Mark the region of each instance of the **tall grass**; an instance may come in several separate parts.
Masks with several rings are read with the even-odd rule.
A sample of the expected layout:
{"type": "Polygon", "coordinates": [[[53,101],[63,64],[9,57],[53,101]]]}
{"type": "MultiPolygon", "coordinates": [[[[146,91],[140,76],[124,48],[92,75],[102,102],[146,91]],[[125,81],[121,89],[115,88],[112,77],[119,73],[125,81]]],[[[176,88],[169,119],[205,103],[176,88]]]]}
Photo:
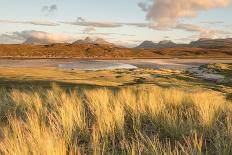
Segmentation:
{"type": "Polygon", "coordinates": [[[57,86],[53,86],[53,88],[45,90],[41,89],[35,89],[34,91],[16,90],[17,89],[10,90],[0,89],[0,114],[1,118],[0,145],[0,154],[50,154],[60,155],[67,154],[232,154],[232,106],[230,102],[225,100],[224,96],[214,92],[202,90],[193,91],[187,91],[179,89],[167,89],[151,86],[142,86],[121,88],[118,90],[114,90],[102,88],[96,89],[68,90],[63,90],[57,86]]]}

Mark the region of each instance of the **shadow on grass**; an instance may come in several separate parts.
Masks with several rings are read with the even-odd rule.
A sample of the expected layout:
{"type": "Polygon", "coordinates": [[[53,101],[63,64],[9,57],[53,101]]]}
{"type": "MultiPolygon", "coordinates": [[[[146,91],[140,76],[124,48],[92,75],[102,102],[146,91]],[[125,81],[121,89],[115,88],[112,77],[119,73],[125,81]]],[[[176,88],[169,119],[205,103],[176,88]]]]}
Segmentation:
{"type": "Polygon", "coordinates": [[[100,88],[104,87],[111,88],[115,88],[112,86],[104,86],[91,84],[87,84],[83,83],[84,84],[78,83],[63,82],[52,80],[13,80],[5,78],[0,78],[0,87],[3,87],[7,89],[18,88],[32,88],[36,87],[45,88],[51,88],[52,86],[52,84],[56,84],[65,89],[78,87],[85,88],[100,88]]]}

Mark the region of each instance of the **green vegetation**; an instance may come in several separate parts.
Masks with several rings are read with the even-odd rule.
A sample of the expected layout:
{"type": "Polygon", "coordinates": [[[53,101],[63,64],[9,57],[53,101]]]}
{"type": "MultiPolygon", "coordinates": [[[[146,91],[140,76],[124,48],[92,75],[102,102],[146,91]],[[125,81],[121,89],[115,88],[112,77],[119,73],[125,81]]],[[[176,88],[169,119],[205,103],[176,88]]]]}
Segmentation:
{"type": "Polygon", "coordinates": [[[153,69],[123,69],[109,70],[87,71],[80,70],[62,69],[58,69],[54,67],[30,68],[12,68],[0,67],[0,86],[11,88],[15,88],[22,87],[30,85],[34,85],[42,87],[49,87],[52,82],[56,83],[63,87],[67,87],[68,88],[77,86],[90,87],[114,87],[116,88],[134,85],[141,85],[148,84],[158,86],[165,88],[169,88],[173,87],[178,88],[203,88],[217,91],[225,93],[230,93],[231,87],[227,82],[223,83],[217,83],[201,79],[184,70],[175,70],[163,69],[159,70],[153,69]]]}
{"type": "Polygon", "coordinates": [[[0,150],[2,154],[109,154],[210,154],[232,154],[232,104],[218,93],[211,91],[194,90],[186,91],[179,89],[168,89],[152,86],[133,86],[117,89],[108,89],[104,88],[90,89],[76,89],[65,91],[55,85],[50,89],[45,90],[41,89],[23,90],[15,89],[9,90],[1,89],[0,107],[1,123],[1,133],[0,150]]]}

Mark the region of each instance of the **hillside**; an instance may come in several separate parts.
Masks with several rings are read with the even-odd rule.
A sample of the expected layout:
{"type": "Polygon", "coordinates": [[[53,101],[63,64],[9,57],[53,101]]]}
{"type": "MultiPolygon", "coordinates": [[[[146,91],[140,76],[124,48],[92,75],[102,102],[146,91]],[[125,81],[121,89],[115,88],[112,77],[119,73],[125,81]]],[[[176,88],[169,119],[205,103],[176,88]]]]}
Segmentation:
{"type": "Polygon", "coordinates": [[[206,39],[202,38],[196,41],[191,42],[189,45],[191,47],[209,48],[219,48],[232,47],[232,38],[222,39],[206,39]]]}
{"type": "Polygon", "coordinates": [[[172,57],[177,58],[184,58],[188,57],[193,58],[232,58],[232,48],[209,49],[199,48],[190,48],[186,47],[182,48],[176,48],[154,49],[145,49],[129,48],[117,47],[109,45],[91,44],[61,44],[39,45],[13,44],[15,45],[0,45],[0,57],[3,58],[168,58],[172,57]]]}

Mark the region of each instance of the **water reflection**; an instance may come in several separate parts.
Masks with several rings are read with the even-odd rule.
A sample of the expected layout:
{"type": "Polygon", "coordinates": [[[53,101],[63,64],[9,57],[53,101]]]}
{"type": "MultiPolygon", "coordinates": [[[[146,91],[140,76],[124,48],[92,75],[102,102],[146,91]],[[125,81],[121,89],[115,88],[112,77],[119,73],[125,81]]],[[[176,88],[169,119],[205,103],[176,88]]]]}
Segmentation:
{"type": "Polygon", "coordinates": [[[73,61],[75,62],[64,63],[58,64],[58,67],[64,69],[75,69],[90,70],[94,70],[111,69],[134,69],[138,67],[132,65],[121,63],[106,62],[100,61],[73,61]]]}

